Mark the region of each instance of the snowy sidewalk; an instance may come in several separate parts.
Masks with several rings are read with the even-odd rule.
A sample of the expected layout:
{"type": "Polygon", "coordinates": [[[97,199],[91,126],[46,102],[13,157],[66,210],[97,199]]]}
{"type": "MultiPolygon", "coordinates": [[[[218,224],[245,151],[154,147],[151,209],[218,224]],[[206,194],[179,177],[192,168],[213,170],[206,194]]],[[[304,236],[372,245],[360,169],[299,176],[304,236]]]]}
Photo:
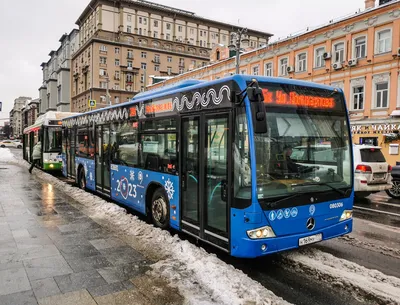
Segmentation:
{"type": "Polygon", "coordinates": [[[15,159],[9,153],[0,155],[0,247],[0,304],[109,304],[158,304],[194,304],[204,305],[213,304],[246,305],[289,304],[240,271],[225,263],[202,249],[143,222],[116,205],[91,194],[82,191],[38,170],[34,170],[33,177],[29,175],[25,161],[15,159]]]}

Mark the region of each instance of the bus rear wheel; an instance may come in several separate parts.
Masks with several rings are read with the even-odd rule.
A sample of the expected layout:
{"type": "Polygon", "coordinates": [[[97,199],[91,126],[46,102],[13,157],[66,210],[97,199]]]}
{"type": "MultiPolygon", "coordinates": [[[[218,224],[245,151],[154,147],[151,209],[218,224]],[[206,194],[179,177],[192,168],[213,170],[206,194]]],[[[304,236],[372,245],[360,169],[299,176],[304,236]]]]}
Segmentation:
{"type": "Polygon", "coordinates": [[[78,181],[79,187],[83,190],[87,189],[86,188],[86,181],[84,168],[81,168],[79,172],[78,181]]]}
{"type": "Polygon", "coordinates": [[[156,189],[152,197],[151,206],[151,214],[152,220],[155,226],[164,229],[168,228],[169,224],[169,204],[164,192],[163,189],[159,188],[157,189],[156,189]]]}

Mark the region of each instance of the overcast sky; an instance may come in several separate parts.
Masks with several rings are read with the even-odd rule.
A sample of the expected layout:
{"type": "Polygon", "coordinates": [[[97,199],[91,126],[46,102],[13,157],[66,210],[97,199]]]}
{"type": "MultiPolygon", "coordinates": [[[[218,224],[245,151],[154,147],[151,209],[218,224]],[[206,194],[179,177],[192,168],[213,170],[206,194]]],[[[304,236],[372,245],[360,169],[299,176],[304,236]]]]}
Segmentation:
{"type": "MultiPolygon", "coordinates": [[[[14,0],[10,1],[0,0],[0,99],[3,103],[3,109],[0,113],[0,118],[8,117],[9,112],[12,108],[14,99],[20,96],[38,97],[38,90],[42,81],[42,76],[40,64],[49,60],[48,53],[59,48],[59,39],[65,32],[69,33],[76,26],[75,22],[90,0],[14,0]]],[[[331,19],[352,13],[364,7],[364,0],[257,0],[253,1],[225,0],[153,0],[159,3],[191,11],[200,16],[236,24],[239,20],[240,25],[265,31],[274,34],[274,39],[296,32],[309,26],[321,25],[331,19]]]]}

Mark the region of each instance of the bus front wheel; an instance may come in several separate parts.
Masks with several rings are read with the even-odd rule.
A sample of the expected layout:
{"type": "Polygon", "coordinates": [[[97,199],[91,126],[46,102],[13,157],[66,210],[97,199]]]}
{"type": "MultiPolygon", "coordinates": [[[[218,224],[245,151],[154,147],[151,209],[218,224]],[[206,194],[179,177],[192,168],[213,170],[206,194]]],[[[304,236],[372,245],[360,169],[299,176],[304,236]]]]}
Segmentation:
{"type": "Polygon", "coordinates": [[[169,224],[169,206],[168,201],[163,190],[164,189],[159,188],[157,189],[156,189],[152,197],[151,206],[151,212],[152,220],[155,226],[164,229],[168,228],[169,224]]]}
{"type": "Polygon", "coordinates": [[[84,168],[82,167],[79,172],[78,180],[79,186],[82,190],[85,190],[86,188],[86,181],[84,168]]]}

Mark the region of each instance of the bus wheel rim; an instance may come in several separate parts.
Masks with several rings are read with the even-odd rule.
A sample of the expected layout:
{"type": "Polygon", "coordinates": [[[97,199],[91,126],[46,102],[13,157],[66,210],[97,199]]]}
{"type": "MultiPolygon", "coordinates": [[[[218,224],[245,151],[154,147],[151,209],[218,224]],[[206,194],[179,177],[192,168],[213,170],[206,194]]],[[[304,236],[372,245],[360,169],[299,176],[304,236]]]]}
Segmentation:
{"type": "Polygon", "coordinates": [[[167,211],[167,205],[165,201],[162,197],[159,197],[159,198],[153,201],[152,209],[152,213],[155,220],[160,223],[162,224],[165,222],[167,211]]]}

